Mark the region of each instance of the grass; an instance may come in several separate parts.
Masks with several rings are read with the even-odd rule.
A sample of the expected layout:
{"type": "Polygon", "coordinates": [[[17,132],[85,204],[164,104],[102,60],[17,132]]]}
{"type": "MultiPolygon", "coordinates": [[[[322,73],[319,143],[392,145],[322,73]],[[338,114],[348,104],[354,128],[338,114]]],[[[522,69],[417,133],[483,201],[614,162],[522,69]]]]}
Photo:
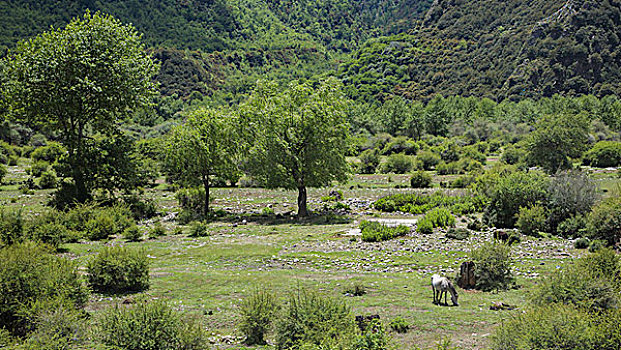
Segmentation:
{"type": "MultiPolygon", "coordinates": [[[[423,236],[412,234],[386,242],[366,243],[343,234],[358,225],[354,222],[328,225],[315,222],[304,224],[284,220],[267,223],[249,221],[247,225],[234,226],[239,220],[234,217],[260,213],[263,207],[271,203],[277,213],[295,211],[297,192],[249,188],[219,188],[213,190],[214,206],[233,213],[233,220],[209,223],[210,237],[190,238],[185,234],[176,236],[171,235],[129,244],[119,238],[106,242],[86,242],[64,245],[63,254],[75,260],[83,267],[104,245],[119,244],[145,248],[151,262],[151,289],[141,293],[149,297],[169,300],[180,309],[202,315],[210,332],[221,335],[237,335],[236,324],[239,301],[257,287],[271,287],[284,302],[288,293],[301,286],[347,300],[357,314],[379,314],[385,323],[399,315],[412,325],[408,334],[390,334],[397,348],[434,347],[439,340],[449,337],[453,344],[465,349],[482,349],[488,346],[489,335],[502,320],[520,312],[538,276],[562,267],[584,252],[573,249],[571,243],[563,240],[525,238],[514,249],[518,254],[513,265],[520,288],[497,293],[487,293],[459,290],[459,307],[443,307],[432,304],[432,293],[429,284],[431,274],[439,272],[452,278],[470,249],[490,237],[489,233],[478,233],[463,241],[447,240],[441,232],[423,236]],[[353,280],[363,285],[368,293],[358,297],[347,298],[341,293],[353,280]],[[490,311],[489,307],[493,301],[501,301],[519,307],[512,311],[490,311]]],[[[401,190],[393,187],[409,180],[409,175],[356,175],[349,183],[335,186],[343,191],[345,198],[370,201],[401,190]]],[[[36,191],[33,196],[22,196],[15,184],[0,186],[0,205],[25,206],[34,213],[42,209],[51,191],[36,191]]],[[[146,191],[146,196],[156,199],[163,211],[169,212],[178,210],[173,192],[165,191],[166,186],[161,184],[146,191]]],[[[94,294],[86,309],[97,312],[107,305],[133,296],[111,297],[94,294]]],[[[310,209],[321,207],[320,198],[328,194],[330,188],[309,190],[310,209]]],[[[5,182],[23,182],[25,161],[13,168],[5,182]]],[[[381,215],[369,208],[354,210],[356,221],[362,218],[356,214],[371,212],[381,215]]],[[[163,222],[169,233],[177,225],[173,222],[163,222]]],[[[606,177],[601,182],[619,180],[606,177]]]]}

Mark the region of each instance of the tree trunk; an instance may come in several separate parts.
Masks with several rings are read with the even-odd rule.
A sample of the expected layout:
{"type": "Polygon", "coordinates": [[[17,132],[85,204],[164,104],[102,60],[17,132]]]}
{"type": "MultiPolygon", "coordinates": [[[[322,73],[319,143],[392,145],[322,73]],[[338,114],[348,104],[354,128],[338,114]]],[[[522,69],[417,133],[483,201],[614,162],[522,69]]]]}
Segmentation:
{"type": "Polygon", "coordinates": [[[206,181],[204,178],[203,182],[205,193],[204,215],[205,218],[208,218],[209,210],[209,204],[210,196],[209,191],[210,189],[209,180],[207,177],[206,181]]]}
{"type": "Polygon", "coordinates": [[[308,216],[307,205],[307,194],[305,185],[300,187],[298,187],[298,201],[297,199],[298,207],[298,217],[306,217],[308,216]]]}

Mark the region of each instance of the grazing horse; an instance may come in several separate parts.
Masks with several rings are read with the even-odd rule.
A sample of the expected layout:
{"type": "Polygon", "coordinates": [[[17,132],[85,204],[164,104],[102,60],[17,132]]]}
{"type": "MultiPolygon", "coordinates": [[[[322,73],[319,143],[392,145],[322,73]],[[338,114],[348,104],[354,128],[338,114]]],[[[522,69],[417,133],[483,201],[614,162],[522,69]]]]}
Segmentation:
{"type": "Polygon", "coordinates": [[[453,305],[458,306],[458,294],[450,280],[437,274],[434,274],[431,279],[432,288],[434,295],[433,304],[440,304],[441,302],[442,295],[444,292],[444,305],[448,305],[446,300],[446,296],[447,291],[451,293],[451,298],[453,305]]]}

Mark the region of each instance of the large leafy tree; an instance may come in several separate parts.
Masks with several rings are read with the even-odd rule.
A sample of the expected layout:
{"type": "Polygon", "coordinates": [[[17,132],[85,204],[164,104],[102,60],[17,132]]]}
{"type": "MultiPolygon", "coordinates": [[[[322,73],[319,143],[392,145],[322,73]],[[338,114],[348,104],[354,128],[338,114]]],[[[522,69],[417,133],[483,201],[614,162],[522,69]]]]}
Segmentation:
{"type": "Polygon", "coordinates": [[[246,118],[246,122],[253,130],[247,168],[251,174],[268,188],[298,189],[298,217],[308,216],[307,203],[307,187],[317,187],[329,185],[333,181],[343,181],[347,179],[348,167],[345,156],[348,146],[349,130],[345,115],[345,105],[341,90],[341,84],[335,79],[329,79],[319,83],[292,83],[283,93],[277,93],[275,85],[268,83],[260,83],[248,102],[241,108],[242,116],[246,118]]]}
{"type": "Polygon", "coordinates": [[[534,165],[541,166],[546,172],[551,173],[571,168],[570,158],[576,158],[580,157],[587,147],[589,128],[589,123],[584,115],[576,114],[559,114],[545,117],[536,124],[535,129],[530,135],[527,146],[529,162],[534,165]]]}
{"type": "Polygon", "coordinates": [[[168,143],[165,156],[165,164],[166,172],[173,181],[186,186],[203,186],[205,193],[203,213],[207,218],[209,212],[210,188],[215,177],[223,179],[233,178],[238,171],[236,162],[238,147],[238,139],[235,135],[236,131],[234,119],[220,111],[208,109],[200,109],[189,113],[184,123],[172,130],[168,143]]]}
{"type": "Polygon", "coordinates": [[[92,14],[88,12],[83,17],[74,19],[63,29],[54,29],[20,43],[10,52],[5,62],[7,82],[5,92],[13,114],[20,120],[44,129],[57,131],[68,152],[65,158],[74,187],[75,200],[82,202],[88,200],[95,182],[89,181],[89,163],[86,157],[89,152],[90,139],[98,134],[110,137],[119,134],[119,123],[133,111],[146,105],[155,90],[153,79],[158,67],[145,51],[140,36],[132,26],[123,24],[111,16],[98,13],[92,14]]]}

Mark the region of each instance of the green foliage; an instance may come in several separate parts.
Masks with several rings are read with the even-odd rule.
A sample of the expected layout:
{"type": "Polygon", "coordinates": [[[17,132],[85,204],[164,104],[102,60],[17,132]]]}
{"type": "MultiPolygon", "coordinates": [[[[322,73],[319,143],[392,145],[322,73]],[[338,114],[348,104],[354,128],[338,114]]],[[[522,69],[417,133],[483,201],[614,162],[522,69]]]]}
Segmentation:
{"type": "Polygon", "coordinates": [[[123,238],[128,241],[131,242],[137,242],[141,240],[143,234],[139,227],[136,225],[132,225],[128,227],[123,231],[123,238]]]}
{"type": "Polygon", "coordinates": [[[69,235],[67,228],[63,224],[55,222],[50,222],[38,225],[34,225],[31,229],[32,233],[29,233],[29,239],[36,241],[45,243],[56,249],[65,241],[69,235]]]}
{"type": "Polygon", "coordinates": [[[473,249],[470,253],[470,257],[475,264],[475,270],[476,288],[483,291],[502,290],[507,289],[513,285],[514,281],[511,271],[511,249],[509,245],[497,241],[489,242],[484,243],[479,248],[473,249]]]}
{"type": "Polygon", "coordinates": [[[384,155],[390,155],[395,154],[402,153],[406,155],[415,155],[419,148],[418,144],[412,140],[410,140],[406,137],[396,137],[384,146],[382,153],[384,155]]]}
{"type": "Polygon", "coordinates": [[[419,170],[412,175],[410,179],[410,184],[412,188],[427,188],[431,186],[432,180],[432,176],[426,172],[421,170],[419,170]]]}
{"type": "Polygon", "coordinates": [[[464,240],[470,237],[470,233],[469,229],[459,228],[450,228],[445,235],[447,238],[459,240],[464,240]]]}
{"type": "Polygon", "coordinates": [[[425,219],[425,217],[421,218],[423,219],[418,220],[417,225],[417,230],[416,228],[417,233],[424,234],[432,234],[434,228],[433,223],[431,220],[425,219]]]}
{"type": "Polygon", "coordinates": [[[580,237],[585,235],[586,231],[586,217],[582,215],[576,215],[565,220],[560,223],[557,227],[556,232],[559,236],[567,238],[574,237],[580,237]]]}
{"type": "Polygon", "coordinates": [[[240,303],[240,313],[241,319],[239,323],[240,330],[246,338],[245,343],[249,345],[266,345],[265,337],[272,327],[276,315],[280,305],[275,294],[268,290],[255,290],[240,303]]]}
{"type": "Polygon", "coordinates": [[[34,330],[18,349],[38,350],[39,349],[68,349],[74,346],[79,346],[84,341],[86,330],[87,320],[84,313],[74,307],[61,300],[56,300],[52,302],[42,302],[36,307],[37,312],[31,316],[34,330]]]}
{"type": "Polygon", "coordinates": [[[185,186],[202,186],[203,192],[202,208],[192,208],[192,210],[201,209],[195,213],[201,213],[205,217],[209,215],[210,187],[214,185],[214,177],[226,178],[238,178],[236,162],[236,155],[238,144],[235,128],[233,124],[233,118],[221,111],[206,109],[199,109],[188,114],[184,124],[174,129],[171,134],[166,148],[165,165],[166,173],[170,179],[185,186]]]}
{"type": "Polygon", "coordinates": [[[389,344],[390,338],[386,333],[384,325],[378,320],[375,320],[369,324],[363,334],[356,337],[351,348],[353,350],[384,350],[389,348],[389,344]]]}
{"type": "MultiPolygon", "coordinates": [[[[46,144],[48,145],[36,148],[31,154],[32,161],[38,162],[43,161],[48,163],[52,163],[58,160],[63,155],[68,151],[64,146],[57,142],[50,142],[46,144]]],[[[37,175],[33,174],[33,176],[39,176],[37,175]]]]}
{"type": "Polygon", "coordinates": [[[207,335],[198,319],[188,317],[175,310],[164,301],[140,301],[128,307],[116,305],[105,310],[98,323],[98,337],[101,342],[111,347],[132,350],[174,350],[178,349],[189,350],[207,349],[207,335]]]}
{"type": "Polygon", "coordinates": [[[80,307],[85,304],[88,298],[88,290],[84,285],[74,264],[69,260],[55,256],[43,245],[30,242],[14,244],[0,249],[0,303],[0,328],[5,328],[15,335],[23,336],[35,327],[36,318],[44,303],[76,307],[80,307]]]}
{"type": "Polygon", "coordinates": [[[538,236],[540,232],[546,232],[546,225],[547,213],[545,208],[539,205],[534,205],[528,208],[522,207],[519,209],[518,219],[516,223],[516,227],[519,228],[521,233],[531,236],[538,236]]]}
{"type": "Polygon", "coordinates": [[[194,221],[190,223],[189,234],[190,237],[205,237],[210,235],[208,223],[204,221],[194,221]]]}
{"type": "Polygon", "coordinates": [[[367,292],[365,286],[360,282],[354,282],[344,288],[343,293],[347,296],[362,296],[366,294],[367,292]]]}
{"type": "Polygon", "coordinates": [[[426,213],[424,217],[419,221],[426,221],[430,222],[433,228],[440,227],[444,228],[454,226],[456,221],[454,216],[452,216],[449,209],[442,207],[434,208],[426,213]]]}
{"type": "Polygon", "coordinates": [[[410,232],[410,228],[404,225],[400,225],[392,227],[375,221],[362,220],[359,226],[362,232],[362,240],[366,242],[377,242],[389,240],[394,238],[408,234],[410,232]]]}
{"type": "Polygon", "coordinates": [[[412,158],[402,153],[392,154],[386,158],[385,162],[381,166],[381,173],[387,173],[404,174],[408,172],[412,169],[412,158]]]}
{"type": "MultiPolygon", "coordinates": [[[[18,119],[34,124],[39,124],[48,129],[58,131],[61,141],[67,152],[61,159],[75,187],[76,200],[81,203],[88,199],[94,186],[90,181],[96,179],[101,169],[91,155],[93,146],[90,137],[100,132],[109,138],[119,135],[118,121],[126,117],[129,109],[138,109],[146,104],[154,89],[155,85],[152,79],[157,69],[156,65],[145,51],[138,34],[133,27],[124,25],[110,15],[92,14],[88,12],[82,18],[73,19],[64,29],[52,29],[29,40],[20,42],[6,59],[5,72],[7,79],[5,93],[10,106],[18,119]]],[[[104,175],[102,181],[115,180],[104,175]]]]}
{"type": "Polygon", "coordinates": [[[531,134],[527,146],[527,157],[530,164],[540,166],[547,172],[552,174],[558,171],[571,168],[570,158],[579,158],[586,149],[588,138],[589,123],[585,116],[579,115],[564,115],[560,114],[541,119],[535,126],[535,130],[531,134]]]}
{"type": "Polygon", "coordinates": [[[317,293],[304,290],[299,290],[291,294],[282,316],[276,326],[276,344],[278,349],[297,349],[306,343],[325,348],[331,348],[348,344],[355,335],[356,328],[352,314],[351,308],[342,301],[321,295],[317,293]]]}
{"type": "Polygon", "coordinates": [[[183,188],[176,192],[176,197],[182,211],[179,215],[178,220],[181,223],[186,223],[198,219],[205,218],[204,212],[206,196],[204,187],[196,187],[192,188],[183,188]]]}
{"type": "Polygon", "coordinates": [[[57,186],[58,180],[54,171],[47,171],[42,173],[40,178],[39,181],[39,187],[43,189],[49,189],[54,188],[57,186]]]}
{"type": "Polygon", "coordinates": [[[0,245],[10,245],[24,240],[25,234],[24,229],[26,220],[24,216],[23,209],[12,209],[1,207],[0,210],[0,245]]]}
{"type": "Polygon", "coordinates": [[[506,228],[510,228],[515,225],[519,211],[521,207],[528,207],[547,200],[549,181],[545,175],[538,172],[533,171],[529,172],[516,172],[497,178],[496,182],[489,190],[490,202],[484,213],[484,220],[488,223],[497,227],[506,228]]]}
{"type": "Polygon", "coordinates": [[[517,164],[523,160],[526,154],[524,150],[517,148],[513,145],[509,145],[504,149],[500,159],[504,163],[512,165],[517,164]]]}
{"type": "Polygon", "coordinates": [[[485,206],[486,202],[484,198],[480,196],[458,195],[452,195],[437,191],[430,195],[415,193],[404,193],[391,195],[378,199],[374,204],[374,209],[385,212],[393,212],[398,211],[415,214],[422,214],[427,212],[436,207],[444,207],[449,208],[451,212],[457,215],[478,212],[482,211],[485,206]]]}
{"type": "Polygon", "coordinates": [[[616,246],[621,244],[621,197],[616,196],[606,199],[593,208],[592,212],[588,215],[586,232],[591,238],[604,240],[608,246],[616,246]]]}
{"type": "Polygon", "coordinates": [[[281,94],[277,94],[275,84],[260,82],[248,102],[240,107],[241,121],[246,125],[261,125],[261,128],[246,128],[246,139],[251,146],[248,153],[249,159],[246,167],[253,177],[266,186],[272,188],[298,189],[298,215],[302,217],[307,216],[306,195],[306,187],[316,187],[328,185],[335,181],[343,181],[347,179],[348,166],[345,155],[348,148],[349,128],[346,120],[341,85],[336,79],[331,78],[314,85],[309,83],[294,83],[281,94]]]}
{"type": "Polygon", "coordinates": [[[116,293],[135,292],[144,290],[149,287],[149,262],[145,251],[126,248],[125,247],[104,247],[95,258],[91,259],[88,264],[88,277],[89,285],[96,291],[104,293],[116,293]]]}
{"type": "Polygon", "coordinates": [[[153,225],[149,230],[148,234],[150,238],[155,238],[166,235],[166,230],[160,221],[156,221],[153,225]]]}
{"type": "Polygon", "coordinates": [[[415,163],[420,165],[420,167],[424,170],[431,170],[435,167],[440,163],[440,157],[436,154],[432,152],[428,151],[421,151],[416,157],[415,163]]]}
{"type": "Polygon", "coordinates": [[[380,158],[378,153],[376,149],[369,149],[364,151],[360,154],[359,159],[361,163],[359,170],[360,174],[371,174],[375,173],[377,168],[380,163],[380,158]]]}
{"type": "Polygon", "coordinates": [[[49,168],[49,163],[46,161],[35,161],[27,171],[31,176],[35,177],[39,177],[41,176],[43,172],[47,172],[49,168]]]}
{"type": "Polygon", "coordinates": [[[621,142],[615,141],[600,141],[593,146],[585,155],[583,160],[583,164],[601,168],[610,167],[616,167],[621,166],[621,142]]]}
{"type": "Polygon", "coordinates": [[[391,329],[396,332],[399,333],[405,333],[409,330],[410,324],[405,319],[400,316],[398,316],[391,320],[390,325],[391,329]]]}
{"type": "Polygon", "coordinates": [[[578,171],[572,171],[557,173],[552,179],[548,191],[548,196],[546,203],[549,210],[549,217],[547,221],[550,229],[553,233],[559,224],[568,219],[578,215],[585,215],[590,212],[592,207],[599,198],[597,184],[585,173],[578,171]]]}
{"type": "Polygon", "coordinates": [[[588,248],[590,244],[590,240],[589,239],[585,237],[582,237],[578,239],[574,242],[574,248],[577,249],[584,249],[588,248]]]}
{"type": "Polygon", "coordinates": [[[8,173],[7,167],[2,164],[0,164],[0,184],[1,184],[3,179],[8,173]]]}

